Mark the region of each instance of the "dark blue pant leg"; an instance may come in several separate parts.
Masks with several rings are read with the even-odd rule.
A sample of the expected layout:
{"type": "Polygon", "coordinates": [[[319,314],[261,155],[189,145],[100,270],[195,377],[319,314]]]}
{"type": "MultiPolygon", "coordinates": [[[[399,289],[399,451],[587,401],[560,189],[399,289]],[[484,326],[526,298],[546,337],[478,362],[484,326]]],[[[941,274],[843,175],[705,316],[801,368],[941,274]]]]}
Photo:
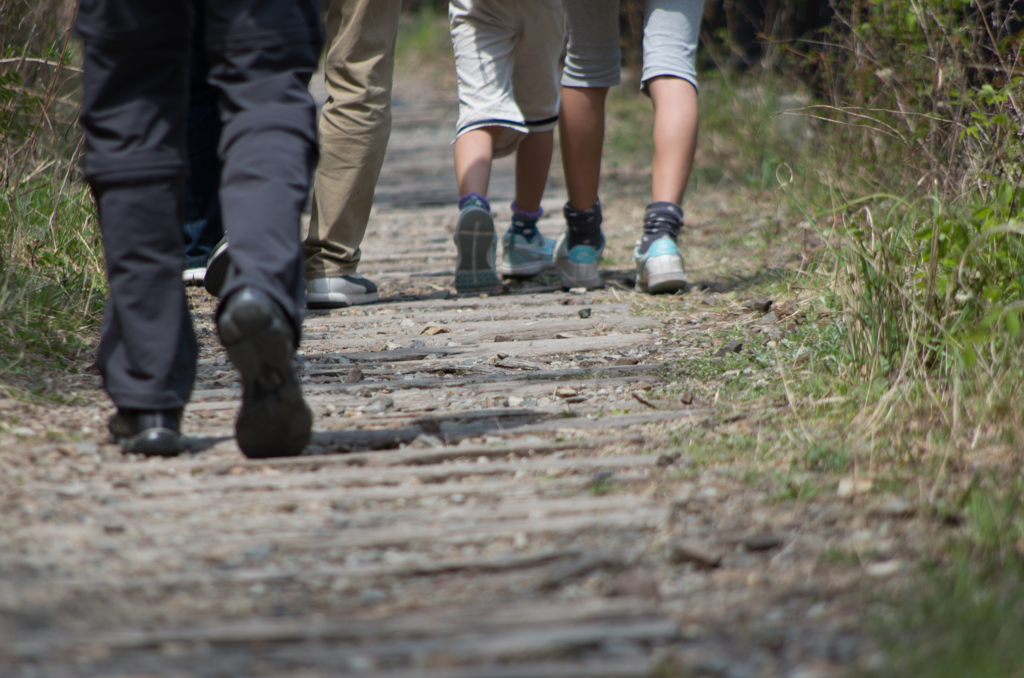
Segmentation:
{"type": "Polygon", "coordinates": [[[318,155],[315,105],[306,87],[316,67],[322,44],[318,5],[315,1],[235,0],[207,0],[207,46],[210,63],[210,82],[221,91],[221,118],[223,126],[219,150],[223,165],[220,194],[222,218],[231,247],[231,267],[221,294],[223,300],[247,285],[270,295],[283,309],[300,336],[304,293],[300,222],[318,155]]]}
{"type": "Polygon", "coordinates": [[[205,45],[205,15],[204,0],[196,2],[197,19],[193,36],[187,139],[188,157],[188,174],[185,186],[184,252],[186,269],[204,268],[214,248],[223,236],[223,230],[218,193],[220,180],[221,166],[217,151],[221,127],[218,110],[218,90],[207,82],[209,68],[205,45]]]}

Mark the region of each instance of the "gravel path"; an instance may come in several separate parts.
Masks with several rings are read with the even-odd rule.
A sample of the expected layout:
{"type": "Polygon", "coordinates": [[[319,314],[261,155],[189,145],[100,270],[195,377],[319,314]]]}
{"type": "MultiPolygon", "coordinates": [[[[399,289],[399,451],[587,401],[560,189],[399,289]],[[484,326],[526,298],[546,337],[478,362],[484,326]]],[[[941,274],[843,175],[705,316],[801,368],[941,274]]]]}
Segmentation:
{"type": "MultiPolygon", "coordinates": [[[[671,430],[726,427],[748,415],[705,399],[662,397],[667,365],[707,351],[701,317],[669,324],[634,312],[628,271],[609,271],[607,290],[563,292],[552,275],[470,296],[453,292],[454,182],[449,149],[453,110],[419,98],[410,83],[396,105],[395,128],[360,271],[381,283],[382,304],[308,315],[301,363],[305,392],[316,417],[313,443],[303,458],[246,461],[231,438],[241,390],[211,328],[212,302],[197,289],[189,292],[203,347],[197,389],[184,421],[194,452],[174,460],[126,458],[100,437],[110,408],[91,372],[68,378],[69,405],[46,407],[0,400],[0,414],[22,422],[0,435],[0,675],[13,677],[318,676],[349,674],[434,678],[690,676],[831,676],[875,656],[860,627],[866,590],[898,570],[896,559],[872,563],[875,569],[821,558],[828,547],[870,538],[874,549],[897,549],[907,524],[834,498],[801,504],[773,501],[726,464],[697,467],[672,447],[671,430]]],[[[494,173],[495,206],[508,205],[512,167],[503,163],[494,173]]],[[[551,192],[541,230],[556,237],[563,195],[551,192]]]]}

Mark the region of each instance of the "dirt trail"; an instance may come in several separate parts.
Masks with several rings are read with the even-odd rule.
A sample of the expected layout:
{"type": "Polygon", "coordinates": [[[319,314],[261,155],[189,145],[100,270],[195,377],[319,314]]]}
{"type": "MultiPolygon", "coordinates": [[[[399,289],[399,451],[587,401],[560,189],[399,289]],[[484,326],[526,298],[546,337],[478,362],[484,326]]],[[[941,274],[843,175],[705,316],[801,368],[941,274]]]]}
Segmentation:
{"type": "MultiPolygon", "coordinates": [[[[377,305],[308,314],[302,364],[304,389],[317,420],[308,457],[246,461],[231,438],[241,388],[210,327],[211,301],[196,289],[190,293],[203,348],[199,379],[184,425],[195,451],[176,460],[123,458],[116,447],[99,443],[108,406],[91,374],[67,382],[79,401],[44,412],[14,401],[0,401],[0,410],[44,422],[0,437],[0,675],[14,678],[80,676],[324,676],[350,673],[431,678],[693,676],[829,676],[872,655],[859,621],[871,577],[859,567],[822,561],[827,545],[848,542],[876,522],[848,502],[779,503],[724,466],[699,468],[664,444],[667,429],[726,427],[747,415],[708,401],[658,398],[667,364],[707,352],[701,316],[671,324],[632,313],[628,271],[610,272],[606,291],[565,293],[548,277],[474,296],[454,294],[454,193],[449,144],[454,111],[423,96],[411,84],[399,90],[394,133],[360,272],[380,282],[385,301],[377,305]]],[[[494,193],[504,224],[511,190],[511,167],[496,170],[494,193]]],[[[556,237],[563,194],[548,194],[542,232],[556,237]]],[[[900,540],[896,523],[887,541],[900,540]]]]}

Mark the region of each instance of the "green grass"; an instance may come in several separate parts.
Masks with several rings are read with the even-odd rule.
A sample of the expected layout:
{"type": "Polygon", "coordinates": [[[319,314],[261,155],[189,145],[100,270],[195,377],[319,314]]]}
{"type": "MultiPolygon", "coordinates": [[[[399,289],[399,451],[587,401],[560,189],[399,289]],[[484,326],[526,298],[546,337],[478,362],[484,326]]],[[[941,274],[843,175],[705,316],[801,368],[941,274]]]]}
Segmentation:
{"type": "Polygon", "coordinates": [[[11,393],[37,393],[58,397],[58,391],[45,386],[46,378],[60,372],[73,372],[92,348],[106,294],[101,243],[91,195],[81,184],[73,184],[61,191],[60,177],[45,177],[0,196],[0,246],[4,254],[0,268],[0,388],[11,393]]]}

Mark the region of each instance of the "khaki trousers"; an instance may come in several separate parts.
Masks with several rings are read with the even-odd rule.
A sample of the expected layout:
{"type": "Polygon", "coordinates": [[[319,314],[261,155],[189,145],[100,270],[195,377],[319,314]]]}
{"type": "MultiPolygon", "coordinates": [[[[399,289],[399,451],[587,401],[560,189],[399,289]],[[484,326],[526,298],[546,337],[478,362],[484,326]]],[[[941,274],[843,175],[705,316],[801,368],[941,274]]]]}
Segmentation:
{"type": "Polygon", "coordinates": [[[325,67],[328,99],[323,108],[319,126],[321,154],[316,176],[309,232],[305,241],[305,280],[355,274],[361,255],[359,247],[364,236],[376,186],[391,130],[391,104],[395,43],[402,0],[331,0],[325,23],[328,48],[325,67]]]}

